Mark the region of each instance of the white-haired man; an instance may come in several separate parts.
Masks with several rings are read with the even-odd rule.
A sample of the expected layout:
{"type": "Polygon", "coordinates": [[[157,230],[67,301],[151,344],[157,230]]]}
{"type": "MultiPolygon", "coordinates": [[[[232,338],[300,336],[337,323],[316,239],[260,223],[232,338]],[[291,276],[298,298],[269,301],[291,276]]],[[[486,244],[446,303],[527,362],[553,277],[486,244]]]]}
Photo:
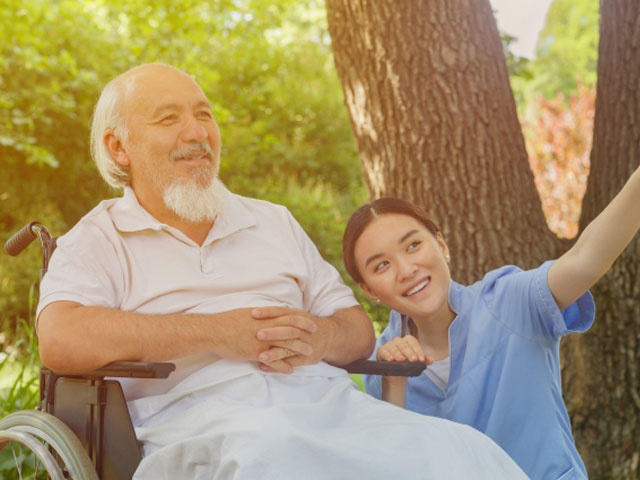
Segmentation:
{"type": "Polygon", "coordinates": [[[413,478],[525,478],[512,461],[492,441],[467,427],[406,412],[357,392],[340,365],[370,355],[374,341],[371,324],[335,270],[325,262],[286,208],[232,194],[216,179],[220,158],[220,133],[205,94],[191,76],[168,65],[152,64],[132,68],[107,84],[96,107],[91,137],[92,155],[108,184],[125,189],[123,198],[103,201],[60,240],[42,285],[38,314],[41,361],[55,371],[68,373],[93,369],[117,360],[174,361],[178,367],[168,380],[137,380],[124,383],[125,392],[144,456],[135,478],[386,478],[397,475],[413,478]],[[398,445],[398,451],[385,456],[389,445],[398,445]]]}

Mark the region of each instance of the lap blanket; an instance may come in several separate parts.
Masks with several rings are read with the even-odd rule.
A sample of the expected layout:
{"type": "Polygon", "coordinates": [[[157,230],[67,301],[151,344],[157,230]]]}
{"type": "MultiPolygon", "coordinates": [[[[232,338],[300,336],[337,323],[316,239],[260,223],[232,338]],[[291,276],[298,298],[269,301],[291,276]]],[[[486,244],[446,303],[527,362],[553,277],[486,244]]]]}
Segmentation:
{"type": "Polygon", "coordinates": [[[143,459],[135,475],[134,480],[185,479],[209,480],[218,479],[248,480],[265,479],[451,479],[522,479],[527,478],[511,459],[490,439],[472,428],[445,420],[416,414],[375,399],[357,390],[345,371],[323,363],[299,368],[291,375],[263,373],[252,363],[220,360],[196,372],[163,395],[148,397],[128,402],[138,438],[143,447],[143,459]]]}

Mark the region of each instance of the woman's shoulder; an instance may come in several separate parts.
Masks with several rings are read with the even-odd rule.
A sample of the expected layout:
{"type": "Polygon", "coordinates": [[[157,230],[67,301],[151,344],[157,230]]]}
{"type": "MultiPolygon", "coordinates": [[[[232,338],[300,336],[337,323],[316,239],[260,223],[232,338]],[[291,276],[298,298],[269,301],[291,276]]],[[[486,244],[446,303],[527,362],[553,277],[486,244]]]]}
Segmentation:
{"type": "Polygon", "coordinates": [[[513,265],[506,265],[487,272],[480,280],[468,285],[462,285],[452,281],[450,290],[449,299],[452,308],[458,313],[462,313],[468,309],[474,309],[474,306],[479,302],[490,305],[494,303],[496,296],[500,296],[500,293],[511,288],[522,280],[527,281],[522,274],[527,272],[520,267],[513,265]]]}

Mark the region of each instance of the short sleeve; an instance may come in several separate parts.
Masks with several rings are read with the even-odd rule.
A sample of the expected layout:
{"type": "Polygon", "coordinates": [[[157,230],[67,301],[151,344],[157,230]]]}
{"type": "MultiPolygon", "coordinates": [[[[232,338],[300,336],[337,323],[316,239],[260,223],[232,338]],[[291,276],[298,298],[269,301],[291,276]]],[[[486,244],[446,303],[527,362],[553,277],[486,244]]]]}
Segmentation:
{"type": "Polygon", "coordinates": [[[343,281],[339,273],[333,266],[323,259],[318,250],[301,226],[287,210],[290,226],[299,248],[301,257],[305,264],[307,275],[300,286],[303,292],[303,298],[304,310],[318,317],[333,315],[337,310],[358,305],[352,291],[343,281]]]}
{"type": "Polygon", "coordinates": [[[565,334],[585,331],[592,325],[595,315],[595,305],[590,292],[586,292],[575,302],[563,311],[560,311],[548,285],[547,272],[553,261],[548,261],[536,269],[525,271],[513,266],[507,266],[489,273],[483,280],[482,297],[493,317],[518,334],[531,338],[547,338],[556,339],[565,334]]]}
{"type": "Polygon", "coordinates": [[[114,249],[103,233],[99,229],[84,225],[78,225],[66,235],[58,239],[57,247],[52,256],[47,271],[40,285],[40,297],[37,309],[37,316],[48,305],[57,301],[72,301],[87,306],[101,306],[113,308],[118,307],[121,301],[121,294],[118,287],[122,282],[122,270],[114,249]]]}

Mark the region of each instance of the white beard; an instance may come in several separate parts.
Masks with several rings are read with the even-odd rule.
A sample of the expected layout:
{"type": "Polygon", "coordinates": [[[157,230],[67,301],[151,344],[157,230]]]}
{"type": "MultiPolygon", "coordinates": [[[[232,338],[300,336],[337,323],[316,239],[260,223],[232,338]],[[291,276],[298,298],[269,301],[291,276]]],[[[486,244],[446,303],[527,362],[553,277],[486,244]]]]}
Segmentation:
{"type": "Polygon", "coordinates": [[[163,199],[166,207],[185,221],[195,223],[214,220],[223,207],[227,196],[227,191],[225,185],[216,177],[207,185],[201,186],[199,182],[177,182],[169,184],[164,190],[163,199]]]}

